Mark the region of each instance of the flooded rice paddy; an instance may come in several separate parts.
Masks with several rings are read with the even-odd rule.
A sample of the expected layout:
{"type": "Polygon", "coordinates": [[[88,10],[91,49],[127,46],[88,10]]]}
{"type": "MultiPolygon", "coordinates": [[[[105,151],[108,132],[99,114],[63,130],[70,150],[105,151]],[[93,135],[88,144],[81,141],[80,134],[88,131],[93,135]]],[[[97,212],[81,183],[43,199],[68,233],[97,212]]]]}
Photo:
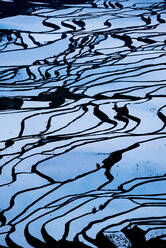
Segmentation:
{"type": "Polygon", "coordinates": [[[154,0],[132,0],[112,1],[106,0],[82,1],[39,1],[0,1],[0,8],[0,201],[0,247],[45,248],[81,248],[88,247],[139,248],[166,247],[166,166],[165,162],[166,136],[166,2],[154,0]]]}

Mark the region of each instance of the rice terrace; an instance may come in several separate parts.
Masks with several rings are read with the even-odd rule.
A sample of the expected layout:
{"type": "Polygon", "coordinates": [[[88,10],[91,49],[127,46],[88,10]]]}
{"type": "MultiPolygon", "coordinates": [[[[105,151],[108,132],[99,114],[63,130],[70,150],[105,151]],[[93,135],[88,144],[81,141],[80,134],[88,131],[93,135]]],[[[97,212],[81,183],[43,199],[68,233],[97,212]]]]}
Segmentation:
{"type": "Polygon", "coordinates": [[[36,0],[2,0],[0,4],[0,248],[154,248],[166,248],[166,1],[162,0],[36,0]]]}

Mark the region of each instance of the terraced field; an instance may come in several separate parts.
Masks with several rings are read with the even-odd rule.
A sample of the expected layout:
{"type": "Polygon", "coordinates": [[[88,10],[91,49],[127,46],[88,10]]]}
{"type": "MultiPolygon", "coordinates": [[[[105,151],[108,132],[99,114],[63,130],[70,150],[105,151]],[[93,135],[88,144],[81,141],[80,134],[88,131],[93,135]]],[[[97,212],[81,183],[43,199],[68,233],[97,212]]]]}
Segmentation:
{"type": "Polygon", "coordinates": [[[98,0],[86,1],[82,0],[50,1],[7,1],[0,1],[0,144],[0,247],[13,248],[21,247],[26,248],[82,248],[86,247],[113,248],[166,248],[166,169],[165,165],[166,129],[166,2],[158,0],[124,0],[120,1],[98,0]]]}

